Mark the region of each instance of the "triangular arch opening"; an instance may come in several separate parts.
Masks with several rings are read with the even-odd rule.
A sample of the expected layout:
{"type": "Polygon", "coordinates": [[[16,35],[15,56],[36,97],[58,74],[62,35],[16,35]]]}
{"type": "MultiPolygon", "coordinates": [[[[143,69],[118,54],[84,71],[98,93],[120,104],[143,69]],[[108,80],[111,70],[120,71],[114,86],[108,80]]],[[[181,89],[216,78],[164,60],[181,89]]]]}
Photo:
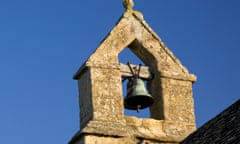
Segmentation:
{"type": "MultiPolygon", "coordinates": [[[[128,62],[134,65],[137,65],[142,64],[140,65],[145,66],[144,62],[138,57],[133,53],[131,49],[127,47],[128,48],[125,48],[122,52],[121,50],[121,54],[120,52],[118,56],[119,63],[123,64],[127,64],[128,62]]],[[[149,108],[141,109],[140,112],[137,112],[137,110],[132,110],[124,109],[124,115],[129,116],[134,116],[140,118],[148,118],[152,117],[150,115],[150,108],[148,107],[149,108]]],[[[127,84],[128,80],[124,80],[122,83],[122,89],[123,97],[122,96],[123,100],[126,96],[127,94],[127,84]]],[[[146,85],[146,81],[144,81],[145,87],[146,85]]]]}

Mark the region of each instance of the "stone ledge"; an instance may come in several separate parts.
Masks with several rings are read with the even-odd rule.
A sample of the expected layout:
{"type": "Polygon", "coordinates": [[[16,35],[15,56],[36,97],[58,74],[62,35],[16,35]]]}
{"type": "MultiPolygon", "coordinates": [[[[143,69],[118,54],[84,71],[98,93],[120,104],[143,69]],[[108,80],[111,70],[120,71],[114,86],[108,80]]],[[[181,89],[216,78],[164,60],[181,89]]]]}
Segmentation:
{"type": "MultiPolygon", "coordinates": [[[[123,77],[126,77],[131,76],[131,73],[127,66],[128,65],[122,64],[111,64],[107,65],[102,63],[103,62],[95,62],[93,63],[87,62],[83,64],[75,74],[73,77],[73,79],[78,80],[80,76],[86,69],[86,68],[91,67],[107,69],[111,68],[112,69],[120,69],[123,77]]],[[[166,71],[161,71],[161,77],[164,77],[174,79],[182,80],[186,81],[190,81],[194,82],[198,79],[197,78],[194,74],[189,74],[183,73],[185,74],[180,74],[176,72],[166,71]]],[[[141,71],[141,77],[146,78],[150,78],[151,76],[151,74],[149,68],[145,66],[142,66],[141,71]]],[[[133,64],[132,66],[134,66],[133,64]]]]}
{"type": "Polygon", "coordinates": [[[173,142],[177,142],[181,141],[191,133],[196,130],[196,128],[195,123],[190,123],[174,121],[158,120],[152,119],[148,119],[132,117],[125,117],[128,128],[131,129],[131,133],[137,137],[155,140],[160,141],[173,142]]]}
{"type": "Polygon", "coordinates": [[[102,62],[90,62],[88,61],[84,63],[78,70],[74,75],[73,78],[74,80],[78,80],[81,75],[86,69],[90,67],[95,68],[111,69],[120,69],[120,65],[115,63],[111,63],[107,64],[102,62]]]}
{"type": "Polygon", "coordinates": [[[78,139],[83,134],[87,134],[98,135],[114,137],[134,137],[136,138],[152,140],[162,142],[179,142],[181,141],[196,129],[195,124],[193,123],[188,123],[172,121],[157,120],[151,119],[147,119],[132,117],[127,117],[126,115],[125,120],[127,121],[121,123],[102,121],[91,121],[79,132],[75,135],[71,141],[74,141],[78,139]]]}

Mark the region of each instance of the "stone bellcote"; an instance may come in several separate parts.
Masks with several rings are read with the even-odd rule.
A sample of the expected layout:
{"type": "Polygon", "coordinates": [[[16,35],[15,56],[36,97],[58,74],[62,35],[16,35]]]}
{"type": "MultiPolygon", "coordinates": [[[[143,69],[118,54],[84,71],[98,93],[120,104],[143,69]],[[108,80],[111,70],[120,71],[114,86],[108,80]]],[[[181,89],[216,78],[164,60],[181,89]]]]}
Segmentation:
{"type": "Polygon", "coordinates": [[[78,80],[79,96],[80,118],[80,130],[69,143],[72,144],[90,144],[94,143],[105,144],[147,144],[178,143],[181,141],[196,129],[195,125],[194,106],[192,94],[192,83],[196,81],[196,77],[188,71],[165,45],[158,36],[148,25],[145,21],[141,13],[136,11],[132,13],[126,11],[119,20],[115,26],[100,44],[93,54],[89,57],[76,73],[73,79],[78,80]],[[124,69],[124,65],[119,63],[118,55],[127,47],[139,58],[143,61],[146,67],[144,68],[147,74],[149,68],[154,74],[154,79],[148,82],[148,90],[154,98],[154,103],[150,108],[151,118],[139,118],[124,115],[124,110],[122,86],[122,77],[128,73],[124,69]]]}

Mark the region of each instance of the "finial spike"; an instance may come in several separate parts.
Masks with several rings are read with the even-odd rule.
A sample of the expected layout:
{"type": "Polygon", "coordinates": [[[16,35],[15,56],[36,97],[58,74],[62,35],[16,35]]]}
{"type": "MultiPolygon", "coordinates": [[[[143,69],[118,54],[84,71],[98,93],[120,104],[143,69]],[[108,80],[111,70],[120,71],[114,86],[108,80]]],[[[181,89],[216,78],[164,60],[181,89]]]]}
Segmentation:
{"type": "Polygon", "coordinates": [[[133,11],[134,1],[132,0],[123,0],[123,5],[126,10],[132,12],[133,11]]]}

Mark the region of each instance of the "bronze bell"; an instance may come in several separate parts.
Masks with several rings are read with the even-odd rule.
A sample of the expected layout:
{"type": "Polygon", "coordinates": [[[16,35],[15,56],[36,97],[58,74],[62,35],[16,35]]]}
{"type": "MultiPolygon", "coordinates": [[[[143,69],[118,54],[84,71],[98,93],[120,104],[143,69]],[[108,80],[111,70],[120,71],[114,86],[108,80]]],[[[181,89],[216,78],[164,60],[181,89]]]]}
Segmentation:
{"type": "Polygon", "coordinates": [[[154,101],[152,96],[148,93],[145,87],[143,80],[142,80],[139,78],[130,78],[127,84],[127,95],[125,99],[124,100],[124,105],[126,109],[137,110],[138,113],[140,109],[143,109],[152,105],[154,101]]]}

